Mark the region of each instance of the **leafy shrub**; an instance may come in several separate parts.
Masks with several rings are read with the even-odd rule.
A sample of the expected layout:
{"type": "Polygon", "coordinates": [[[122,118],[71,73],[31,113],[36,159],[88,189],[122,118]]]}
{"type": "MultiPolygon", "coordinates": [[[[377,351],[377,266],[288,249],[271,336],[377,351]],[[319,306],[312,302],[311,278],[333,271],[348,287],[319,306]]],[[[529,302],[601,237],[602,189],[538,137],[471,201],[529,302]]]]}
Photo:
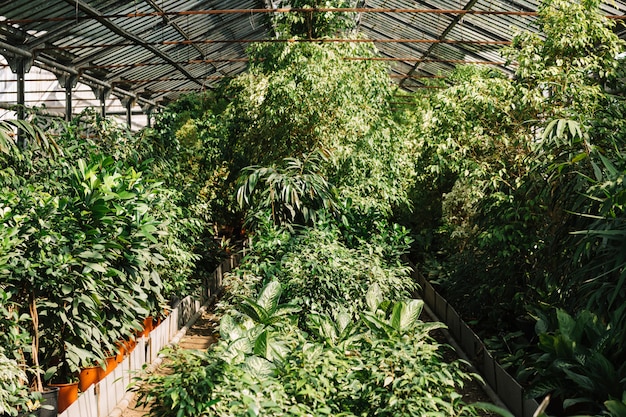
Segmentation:
{"type": "Polygon", "coordinates": [[[243,181],[237,192],[237,201],[241,207],[250,206],[246,222],[248,227],[254,227],[255,217],[263,216],[263,211],[270,211],[273,222],[277,225],[308,224],[315,222],[318,210],[335,211],[336,201],[336,191],[319,172],[323,155],[321,151],[316,151],[302,160],[295,158],[285,158],[280,167],[248,167],[242,170],[243,181]]]}
{"type": "Polygon", "coordinates": [[[206,223],[191,216],[189,208],[182,205],[179,191],[166,188],[150,160],[152,148],[139,146],[144,137],[135,136],[104,119],[87,112],[69,123],[61,123],[57,128],[57,153],[53,159],[39,147],[12,148],[0,156],[2,171],[0,202],[2,225],[2,247],[0,251],[2,286],[18,301],[20,315],[26,313],[32,316],[31,329],[36,348],[24,354],[28,365],[42,366],[48,375],[64,382],[75,377],[80,367],[102,361],[105,355],[115,351],[117,342],[133,335],[146,315],[160,315],[167,306],[166,297],[178,297],[196,291],[198,286],[188,277],[196,270],[197,250],[202,251],[209,262],[212,245],[202,246],[195,237],[206,232],[206,223]]]}
{"type": "Polygon", "coordinates": [[[578,413],[600,413],[602,403],[613,398],[619,398],[626,389],[626,353],[624,349],[621,327],[616,320],[604,324],[594,313],[584,310],[573,317],[562,309],[541,314],[536,326],[539,337],[539,347],[542,352],[534,355],[529,362],[533,385],[530,395],[538,397],[551,393],[557,411],[561,412],[570,408],[578,413]]]}
{"type": "Polygon", "coordinates": [[[144,385],[131,385],[131,389],[138,389],[142,390],[137,402],[138,406],[149,405],[151,415],[168,416],[197,416],[206,415],[208,408],[215,402],[214,395],[215,386],[223,377],[226,368],[223,362],[215,358],[209,357],[202,353],[189,350],[177,349],[175,350],[164,350],[162,354],[172,358],[166,362],[171,372],[166,376],[156,374],[150,375],[146,381],[150,389],[146,390],[144,385]]]}
{"type": "MultiPolygon", "coordinates": [[[[326,343],[323,337],[317,341],[286,320],[252,324],[249,317],[234,319],[228,315],[223,317],[220,326],[221,340],[204,354],[174,354],[170,356],[176,375],[162,374],[148,377],[140,391],[141,402],[156,401],[151,410],[151,415],[176,416],[192,410],[199,415],[339,415],[343,416],[446,415],[477,415],[473,408],[465,406],[455,391],[469,375],[460,368],[459,363],[447,364],[440,359],[439,347],[427,334],[438,326],[418,321],[422,301],[413,300],[403,303],[378,302],[378,297],[375,302],[377,306],[389,306],[390,316],[381,311],[369,313],[369,321],[356,320],[347,315],[344,329],[349,327],[351,337],[340,343],[326,343]],[[181,381],[181,375],[190,379],[201,374],[211,381],[201,383],[201,392],[181,381]],[[382,337],[378,336],[380,328],[393,329],[382,337]],[[372,331],[365,323],[375,326],[378,331],[372,331]]],[[[310,329],[313,334],[326,335],[327,324],[333,321],[329,316],[317,315],[318,326],[310,329]]],[[[275,295],[279,284],[275,283],[264,289],[256,303],[277,305],[267,298],[268,292],[275,295]]]]}
{"type": "Polygon", "coordinates": [[[25,372],[15,359],[11,359],[6,356],[4,351],[0,349],[0,411],[1,415],[15,417],[20,413],[29,412],[29,405],[33,406],[36,398],[31,394],[30,389],[27,384],[27,376],[25,372]]]}
{"type": "Polygon", "coordinates": [[[278,278],[286,287],[285,292],[297,303],[304,306],[307,311],[329,313],[343,306],[350,309],[353,314],[363,310],[365,303],[364,296],[368,288],[376,283],[382,288],[386,296],[392,299],[400,299],[409,295],[414,286],[407,267],[391,263],[376,250],[385,246],[376,247],[375,242],[356,249],[347,248],[338,238],[337,230],[306,229],[296,238],[290,251],[284,255],[280,262],[282,270],[278,278]]]}
{"type": "Polygon", "coordinates": [[[381,219],[378,232],[370,230],[370,241],[360,238],[356,239],[356,234],[341,230],[333,218],[320,218],[314,227],[301,227],[291,231],[269,225],[261,230],[263,234],[255,236],[253,243],[254,253],[243,262],[238,274],[245,274],[249,271],[266,282],[275,278],[283,284],[286,297],[304,308],[303,314],[313,311],[327,313],[334,311],[340,307],[349,309],[355,316],[365,305],[364,296],[370,286],[377,282],[389,298],[395,299],[407,297],[415,288],[408,268],[401,263],[400,256],[409,248],[406,231],[397,226],[384,227],[388,224],[381,219]],[[348,247],[341,238],[346,233],[354,237],[352,247],[348,247]]]}

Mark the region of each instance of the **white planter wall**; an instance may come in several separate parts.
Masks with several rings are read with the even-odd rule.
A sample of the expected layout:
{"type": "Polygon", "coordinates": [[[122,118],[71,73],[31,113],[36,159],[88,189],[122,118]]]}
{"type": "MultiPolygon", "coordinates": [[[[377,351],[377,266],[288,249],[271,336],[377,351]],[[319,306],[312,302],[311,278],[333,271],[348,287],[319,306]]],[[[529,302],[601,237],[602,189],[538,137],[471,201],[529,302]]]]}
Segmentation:
{"type": "Polygon", "coordinates": [[[178,333],[201,307],[203,303],[217,293],[222,285],[223,274],[229,271],[237,265],[241,258],[241,254],[234,254],[222,262],[212,277],[213,282],[206,283],[200,300],[187,297],[180,302],[162,322],[146,337],[140,337],[134,350],[125,356],[123,361],[103,380],[93,385],[84,392],[80,394],[78,400],[62,413],[58,417],[108,417],[120,401],[125,397],[133,376],[138,375],[144,366],[153,362],[157,359],[159,353],[178,333]]]}
{"type": "Polygon", "coordinates": [[[513,414],[517,417],[532,417],[539,406],[535,399],[527,399],[522,386],[495,360],[478,336],[473,331],[460,317],[456,311],[434,288],[422,275],[416,272],[416,268],[412,265],[414,278],[421,288],[421,295],[425,303],[436,315],[435,319],[446,324],[451,335],[472,363],[481,373],[485,381],[513,414]]]}

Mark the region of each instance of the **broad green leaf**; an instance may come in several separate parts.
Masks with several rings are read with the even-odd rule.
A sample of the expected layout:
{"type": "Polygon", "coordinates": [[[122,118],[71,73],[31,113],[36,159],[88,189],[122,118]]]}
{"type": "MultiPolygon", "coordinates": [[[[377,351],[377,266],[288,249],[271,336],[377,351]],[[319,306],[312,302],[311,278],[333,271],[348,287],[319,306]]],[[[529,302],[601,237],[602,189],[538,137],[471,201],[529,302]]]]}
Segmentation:
{"type": "Polygon", "coordinates": [[[403,305],[400,318],[400,325],[399,330],[403,333],[413,327],[418,321],[424,305],[424,302],[421,300],[414,299],[402,304],[403,305]]]}
{"type": "Polygon", "coordinates": [[[587,158],[588,154],[586,152],[582,152],[573,157],[571,160],[572,163],[576,163],[582,160],[587,158]]]}
{"type": "Polygon", "coordinates": [[[264,358],[268,358],[268,332],[269,331],[265,330],[256,338],[254,346],[254,351],[253,349],[254,354],[260,356],[264,358]]]}
{"type": "Polygon", "coordinates": [[[236,340],[235,340],[229,344],[227,349],[225,352],[224,359],[228,362],[238,357],[243,358],[247,354],[252,353],[253,347],[252,343],[248,337],[242,337],[236,340]]]}
{"type": "Polygon", "coordinates": [[[352,316],[348,312],[342,311],[337,314],[336,322],[337,324],[337,330],[341,333],[345,331],[353,322],[352,316]]]}
{"type": "Polygon", "coordinates": [[[574,318],[573,318],[565,311],[561,309],[557,309],[557,317],[561,334],[571,341],[572,335],[576,326],[576,322],[574,318]]]}
{"type": "Polygon", "coordinates": [[[395,329],[391,326],[377,317],[370,313],[362,313],[361,317],[366,326],[373,332],[377,334],[382,337],[389,338],[395,333],[395,329]]]}
{"type": "Polygon", "coordinates": [[[219,327],[220,335],[224,340],[228,340],[232,341],[238,339],[243,336],[243,331],[240,327],[230,315],[226,314],[221,318],[219,327]]]}
{"type": "Polygon", "coordinates": [[[276,308],[274,312],[274,316],[285,316],[294,314],[299,312],[303,309],[299,305],[293,304],[281,304],[276,308]]]}
{"type": "Polygon", "coordinates": [[[242,365],[243,369],[252,375],[258,378],[265,378],[274,376],[276,367],[271,362],[266,359],[262,358],[258,356],[248,356],[242,365]]]}
{"type": "Polygon", "coordinates": [[[257,323],[265,323],[268,317],[266,311],[252,299],[246,297],[237,307],[238,310],[246,315],[250,318],[257,323]]]}
{"type": "Polygon", "coordinates": [[[282,286],[279,281],[274,280],[267,284],[262,290],[256,303],[271,315],[276,309],[278,305],[279,300],[282,293],[282,286]]]}
{"type": "Polygon", "coordinates": [[[371,312],[375,312],[380,304],[383,300],[383,294],[378,283],[373,283],[369,288],[366,294],[366,302],[368,307],[371,312]]]}
{"type": "Polygon", "coordinates": [[[86,262],[82,262],[85,266],[85,271],[87,271],[83,273],[87,273],[91,270],[107,274],[107,270],[105,267],[98,263],[86,262]]]}
{"type": "Polygon", "coordinates": [[[610,417],[626,417],[626,403],[615,400],[609,400],[604,402],[605,406],[610,413],[610,417]]]}

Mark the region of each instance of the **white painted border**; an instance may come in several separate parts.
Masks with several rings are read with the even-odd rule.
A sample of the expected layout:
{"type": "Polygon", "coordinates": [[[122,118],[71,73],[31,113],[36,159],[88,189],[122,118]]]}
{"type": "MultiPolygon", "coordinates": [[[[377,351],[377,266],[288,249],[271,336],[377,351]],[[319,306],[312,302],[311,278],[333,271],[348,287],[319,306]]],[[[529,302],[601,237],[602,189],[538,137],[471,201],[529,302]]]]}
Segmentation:
{"type": "MultiPolygon", "coordinates": [[[[103,380],[93,385],[84,392],[80,394],[78,400],[65,410],[59,417],[119,417],[132,399],[135,394],[126,390],[133,377],[138,375],[143,370],[144,366],[151,363],[151,367],[156,368],[162,359],[158,354],[165,346],[177,344],[199,316],[207,307],[216,294],[209,294],[210,289],[206,288],[201,296],[208,301],[203,305],[196,299],[187,296],[172,311],[147,337],[140,337],[134,350],[125,356],[123,361],[103,380]]],[[[233,254],[219,265],[215,270],[213,288],[218,288],[222,286],[223,271],[229,271],[241,261],[241,254],[233,254]]]]}

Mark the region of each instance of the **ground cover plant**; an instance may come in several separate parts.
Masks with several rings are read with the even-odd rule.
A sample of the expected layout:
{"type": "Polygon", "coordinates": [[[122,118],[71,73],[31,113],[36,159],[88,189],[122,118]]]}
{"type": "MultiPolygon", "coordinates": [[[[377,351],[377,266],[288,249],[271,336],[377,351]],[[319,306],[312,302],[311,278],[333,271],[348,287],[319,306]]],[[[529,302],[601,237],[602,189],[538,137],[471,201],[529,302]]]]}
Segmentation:
{"type": "MultiPolygon", "coordinates": [[[[140,392],[140,404],[150,404],[150,413],[155,416],[198,415],[309,415],[380,416],[405,415],[479,415],[477,411],[465,405],[457,392],[471,377],[459,362],[447,363],[442,358],[442,347],[427,334],[441,324],[425,323],[418,319],[424,305],[421,300],[407,300],[392,302],[383,296],[386,283],[383,278],[361,294],[361,311],[354,309],[355,300],[349,299],[340,304],[344,292],[325,293],[321,298],[332,298],[333,312],[312,311],[309,306],[319,304],[321,300],[309,304],[289,298],[280,280],[270,277],[250,281],[248,267],[256,269],[257,256],[253,256],[231,277],[234,285],[227,285],[233,292],[221,303],[220,340],[205,352],[171,351],[168,357],[172,372],[152,375],[145,379],[140,392]],[[242,285],[242,277],[246,277],[246,285],[242,285]]],[[[410,284],[410,275],[405,271],[405,280],[410,284]]],[[[337,260],[345,255],[337,252],[337,260]]],[[[362,263],[366,265],[370,260],[365,258],[362,263]]],[[[312,291],[309,298],[317,298],[312,291]]]]}

